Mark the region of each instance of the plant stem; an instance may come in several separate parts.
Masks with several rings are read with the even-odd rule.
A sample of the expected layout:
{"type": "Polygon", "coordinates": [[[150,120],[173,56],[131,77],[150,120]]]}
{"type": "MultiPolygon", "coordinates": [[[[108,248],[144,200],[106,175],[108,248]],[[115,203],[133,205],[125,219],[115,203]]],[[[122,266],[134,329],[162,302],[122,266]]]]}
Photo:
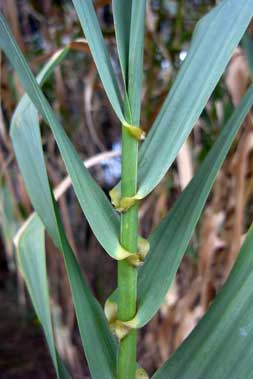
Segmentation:
{"type": "MultiPolygon", "coordinates": [[[[135,316],[136,310],[137,284],[137,269],[124,260],[118,263],[118,279],[119,301],[118,316],[119,320],[126,321],[131,319],[135,316]]],[[[138,141],[131,136],[123,127],[122,130],[122,169],[121,192],[122,197],[135,196],[137,188],[137,174],[138,152],[138,141]]],[[[127,336],[120,341],[118,356],[117,379],[134,379],[136,370],[136,350],[137,334],[136,330],[132,330],[127,336]]],[[[138,204],[137,204],[121,215],[121,233],[120,240],[123,247],[129,251],[135,253],[137,252],[138,224],[138,204]]]]}

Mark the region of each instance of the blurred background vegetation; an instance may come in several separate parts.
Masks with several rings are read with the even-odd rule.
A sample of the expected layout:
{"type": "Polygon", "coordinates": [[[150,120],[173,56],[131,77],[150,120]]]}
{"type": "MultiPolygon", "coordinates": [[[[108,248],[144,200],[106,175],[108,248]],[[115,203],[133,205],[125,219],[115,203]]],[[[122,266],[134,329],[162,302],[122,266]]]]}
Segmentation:
{"type": "MultiPolygon", "coordinates": [[[[140,364],[152,372],[177,348],[203,315],[227,277],[234,262],[245,232],[253,219],[253,132],[251,116],[248,116],[220,172],[203,214],[183,260],[175,280],[158,314],[141,332],[139,338],[139,350],[140,364]]],[[[32,68],[34,73],[38,73],[43,65],[56,50],[71,42],[72,50],[61,66],[56,68],[53,78],[46,84],[45,91],[83,160],[105,151],[120,151],[120,129],[103,89],[70,0],[0,0],[0,6],[32,68]]],[[[8,133],[10,121],[15,107],[23,92],[18,79],[5,58],[1,57],[0,163],[0,378],[54,378],[54,373],[37,318],[33,311],[21,277],[17,270],[13,238],[20,227],[33,211],[16,163],[8,133]]],[[[147,0],[144,72],[141,125],[148,132],[165,98],[186,55],[196,22],[215,4],[215,0],[147,0]]],[[[194,129],[168,173],[154,192],[140,206],[140,234],[146,236],[168,211],[178,195],[187,184],[214,142],[220,130],[250,83],[249,70],[242,46],[235,51],[226,73],[216,88],[194,129]]],[[[90,284],[99,301],[103,303],[116,285],[116,265],[101,249],[83,216],[72,190],[68,189],[60,200],[61,212],[69,238],[90,284]]],[[[47,245],[47,256],[53,317],[57,325],[57,339],[60,351],[74,374],[73,378],[88,378],[89,374],[82,351],[69,289],[62,258],[48,238],[47,245]]],[[[51,132],[42,124],[43,146],[47,161],[47,166],[51,182],[54,187],[67,175],[51,132]]],[[[95,5],[116,73],[120,72],[116,49],[110,0],[96,0],[95,5]]],[[[91,172],[107,194],[120,177],[120,157],[102,161],[91,172]]]]}

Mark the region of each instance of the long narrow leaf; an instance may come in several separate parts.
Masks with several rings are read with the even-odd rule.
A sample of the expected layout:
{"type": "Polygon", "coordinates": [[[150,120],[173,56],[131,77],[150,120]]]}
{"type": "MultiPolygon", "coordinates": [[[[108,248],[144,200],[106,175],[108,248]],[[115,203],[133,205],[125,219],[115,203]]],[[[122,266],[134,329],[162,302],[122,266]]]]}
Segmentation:
{"type": "Polygon", "coordinates": [[[122,74],[125,84],[127,90],[128,65],[129,55],[130,28],[131,26],[131,18],[132,0],[112,0],[112,5],[114,22],[116,37],[118,53],[121,66],[122,74]]]}
{"type": "Polygon", "coordinates": [[[219,169],[225,158],[239,128],[253,104],[253,89],[250,88],[226,125],[221,132],[217,140],[200,168],[192,180],[183,192],[169,213],[152,233],[149,238],[150,246],[150,251],[145,259],[145,263],[140,269],[138,277],[138,309],[137,314],[131,324],[133,327],[140,327],[146,324],[158,310],[171,284],[194,230],[219,169]]]}
{"type": "MultiPolygon", "coordinates": [[[[92,295],[83,277],[75,257],[66,238],[56,205],[55,205],[48,180],[43,155],[39,127],[38,114],[34,106],[30,101],[28,96],[24,96],[21,101],[15,113],[15,121],[12,126],[12,137],[15,151],[21,172],[25,182],[27,190],[36,211],[43,222],[49,234],[63,254],[69,279],[80,332],[87,359],[93,378],[99,379],[105,375],[108,379],[114,377],[116,361],[116,348],[114,339],[111,334],[103,312],[100,306],[92,295]],[[94,347],[96,348],[97,356],[94,356],[94,347]]],[[[52,66],[47,65],[48,69],[52,70],[52,66]]],[[[45,69],[43,74],[47,75],[45,69]]],[[[50,63],[55,64],[55,60],[50,63]]]]}
{"type": "MultiPolygon", "coordinates": [[[[25,181],[26,187],[31,198],[32,203],[36,205],[37,211],[47,228],[51,237],[58,248],[61,247],[60,237],[58,231],[58,227],[54,212],[54,207],[52,200],[51,192],[48,185],[48,179],[43,156],[43,151],[41,147],[41,141],[39,125],[38,112],[28,96],[24,95],[18,105],[14,113],[11,123],[11,134],[14,150],[25,181]],[[36,177],[33,176],[36,171],[36,177]]],[[[62,61],[68,52],[68,48],[64,48],[55,54],[43,68],[38,76],[38,82],[42,85],[50,75],[55,67],[62,61]]]]}
{"type": "MultiPolygon", "coordinates": [[[[61,250],[63,254],[68,275],[79,328],[83,345],[90,370],[93,378],[100,379],[105,374],[108,379],[113,379],[116,367],[116,343],[110,332],[108,325],[101,307],[94,298],[84,279],[76,259],[67,240],[55,205],[55,213],[59,227],[59,232],[62,246],[61,250]],[[96,350],[98,357],[94,356],[94,347],[96,350]]],[[[45,239],[44,226],[36,213],[28,222],[18,239],[18,255],[19,263],[25,279],[34,307],[43,327],[53,361],[58,365],[60,378],[67,378],[66,374],[58,353],[54,350],[49,307],[46,307],[47,295],[46,276],[44,260],[44,249],[45,239]]]]}
{"type": "MultiPolygon", "coordinates": [[[[36,107],[50,127],[53,133],[67,169],[68,173],[71,178],[78,200],[89,223],[98,240],[111,257],[118,259],[123,259],[126,253],[122,250],[118,240],[119,230],[119,219],[114,210],[111,204],[101,189],[92,178],[88,171],[83,165],[81,160],[45,97],[42,92],[13,37],[3,17],[0,15],[0,46],[5,52],[19,76],[22,84],[30,98],[36,107]],[[98,209],[100,210],[98,215],[98,209]]],[[[26,122],[29,122],[28,112],[23,111],[28,105],[29,99],[27,96],[15,113],[14,121],[12,123],[13,126],[11,130],[12,138],[15,139],[15,133],[19,133],[20,127],[19,125],[22,117],[26,117],[26,122]]],[[[32,107],[29,112],[34,112],[32,107]]],[[[15,147],[19,148],[18,142],[15,147]]],[[[33,164],[32,159],[29,164],[33,164]]]]}
{"type": "Polygon", "coordinates": [[[140,119],[141,98],[143,66],[144,33],[146,0],[133,1],[131,0],[113,0],[112,4],[117,45],[123,78],[125,83],[125,87],[127,92],[126,103],[129,109],[130,122],[135,125],[139,125],[140,119]]]}
{"type": "Polygon", "coordinates": [[[244,48],[245,53],[250,71],[251,79],[253,82],[253,42],[252,37],[248,31],[247,31],[244,36],[243,39],[242,44],[244,48]]]}
{"type": "Polygon", "coordinates": [[[79,18],[80,22],[86,38],[88,42],[92,55],[97,67],[101,80],[103,84],[108,97],[113,107],[115,112],[122,123],[126,122],[125,121],[123,110],[122,102],[118,85],[115,74],[113,70],[109,55],[103,37],[93,5],[92,0],[72,0],[79,18]]]}
{"type": "Polygon", "coordinates": [[[158,371],[153,377],[153,379],[207,379],[220,378],[241,379],[251,378],[253,374],[253,362],[252,358],[253,350],[252,340],[253,330],[253,267],[252,263],[253,259],[253,230],[252,226],[248,233],[234,268],[225,285],[215,300],[210,309],[191,334],[175,353],[158,371]]]}
{"type": "Polygon", "coordinates": [[[32,113],[29,118],[29,108],[25,112],[27,119],[23,118],[18,128],[18,132],[14,138],[14,147],[21,172],[25,182],[28,193],[32,201],[34,207],[43,221],[48,232],[64,255],[65,262],[70,284],[80,332],[88,363],[93,376],[98,379],[101,378],[101,373],[106,372],[109,378],[113,377],[115,369],[116,359],[115,342],[110,332],[105,318],[101,308],[93,297],[85,282],[75,257],[65,236],[56,206],[53,201],[50,188],[46,174],[45,165],[43,159],[38,120],[32,118],[32,113]],[[93,349],[95,345],[100,359],[94,357],[93,349]],[[28,162],[34,162],[29,165],[28,162]],[[32,125],[29,120],[33,121],[32,125]]]}
{"type": "Polygon", "coordinates": [[[46,268],[45,248],[44,227],[36,214],[30,221],[23,232],[18,239],[17,248],[17,254],[18,266],[22,273],[36,312],[39,320],[43,328],[45,336],[55,369],[57,374],[57,378],[62,379],[70,378],[70,376],[67,372],[55,347],[52,323],[50,311],[48,288],[46,268]]]}
{"type": "Polygon", "coordinates": [[[140,151],[139,168],[139,183],[137,197],[144,198],[160,181],[174,160],[180,148],[194,126],[223,72],[234,50],[244,33],[253,15],[253,0],[224,0],[200,21],[195,30],[191,47],[175,81],[157,118],[140,151]]]}
{"type": "Polygon", "coordinates": [[[142,93],[143,62],[144,38],[145,15],[146,7],[146,0],[139,0],[137,1],[133,1],[132,5],[130,34],[129,51],[128,76],[128,83],[127,90],[129,102],[131,113],[131,122],[135,125],[139,125],[140,120],[140,116],[142,93]]]}

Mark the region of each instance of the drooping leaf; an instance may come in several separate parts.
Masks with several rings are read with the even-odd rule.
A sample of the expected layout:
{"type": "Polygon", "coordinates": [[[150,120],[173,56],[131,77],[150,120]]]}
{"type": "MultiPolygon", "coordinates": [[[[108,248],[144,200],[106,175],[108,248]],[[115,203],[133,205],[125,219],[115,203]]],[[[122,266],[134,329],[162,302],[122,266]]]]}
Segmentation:
{"type": "MultiPolygon", "coordinates": [[[[55,114],[41,90],[14,39],[6,22],[2,16],[0,16],[0,46],[9,58],[20,79],[22,84],[28,95],[21,102],[12,122],[11,134],[13,139],[15,139],[15,133],[19,134],[20,128],[20,121],[22,117],[26,118],[26,122],[29,123],[30,113],[35,112],[34,108],[30,108],[29,97],[37,109],[42,115],[44,119],[50,127],[53,133],[66,167],[68,173],[71,179],[76,194],[83,211],[92,229],[98,240],[110,256],[116,259],[123,259],[127,254],[121,247],[118,240],[119,230],[119,218],[116,214],[111,204],[104,193],[91,176],[83,164],[75,149],[60,124],[55,114]]],[[[34,165],[31,159],[27,164],[34,165]]],[[[19,149],[18,142],[15,149],[19,149]]],[[[29,142],[29,133],[27,136],[29,142]]],[[[37,174],[40,175],[40,169],[37,174]]]]}
{"type": "Polygon", "coordinates": [[[72,0],[81,24],[83,30],[86,38],[88,42],[91,52],[99,73],[102,82],[105,90],[115,112],[122,123],[126,122],[124,117],[122,101],[118,85],[115,74],[113,70],[109,55],[103,37],[95,11],[92,0],[72,0]]]}
{"type": "MultiPolygon", "coordinates": [[[[116,363],[116,344],[109,330],[108,325],[101,307],[93,296],[85,281],[73,252],[66,238],[55,204],[55,209],[61,242],[61,251],[63,254],[71,290],[79,328],[84,349],[90,370],[93,378],[99,379],[104,375],[110,379],[114,378],[116,363]],[[94,356],[94,347],[96,350],[98,357],[94,356]]],[[[44,226],[36,213],[23,228],[18,241],[18,255],[19,263],[25,279],[34,307],[43,327],[53,361],[59,366],[59,378],[69,378],[65,372],[58,353],[54,350],[49,305],[46,307],[48,294],[47,292],[44,245],[45,241],[44,226]]]]}
{"type": "MultiPolygon", "coordinates": [[[[100,379],[104,375],[109,379],[114,377],[116,362],[116,347],[114,339],[109,329],[107,321],[101,308],[92,294],[85,281],[73,252],[66,238],[56,205],[53,198],[47,176],[43,155],[39,126],[38,114],[34,106],[30,101],[26,94],[22,99],[15,113],[12,125],[12,139],[19,166],[26,185],[27,190],[36,211],[43,222],[49,234],[57,246],[63,254],[69,279],[80,332],[89,367],[93,378],[100,379]],[[94,348],[96,349],[97,355],[94,355],[94,348]]],[[[34,96],[36,101],[42,96],[36,84],[35,90],[30,92],[34,96]]],[[[20,75],[25,81],[29,76],[24,75],[25,70],[21,71],[20,75]]],[[[29,82],[27,79],[28,87],[34,85],[34,81],[29,82]]],[[[65,143],[64,134],[63,132],[61,142],[65,143]]],[[[56,133],[61,132],[61,128],[56,129],[56,133]]],[[[45,113],[43,104],[40,109],[45,113]]],[[[2,43],[2,34],[0,34],[0,43],[2,43]]],[[[46,66],[51,70],[52,66],[50,64],[46,66]]],[[[13,54],[13,59],[20,56],[13,54]]],[[[53,117],[54,125],[58,125],[53,117]]],[[[45,103],[43,96],[41,104],[45,103]]],[[[54,66],[55,60],[50,63],[54,66]]],[[[44,70],[45,77],[48,73],[44,70]]],[[[53,115],[51,110],[48,115],[53,115]]],[[[40,76],[41,81],[44,78],[40,76]]],[[[46,106],[45,109],[51,109],[46,106]]]]}
{"type": "Polygon", "coordinates": [[[42,152],[38,119],[32,119],[33,111],[29,118],[28,108],[26,111],[27,119],[23,117],[18,126],[18,132],[14,137],[14,147],[21,172],[25,182],[28,193],[32,201],[34,207],[54,241],[63,254],[68,275],[81,336],[88,363],[93,377],[99,379],[103,373],[107,374],[108,378],[113,378],[116,361],[116,349],[114,340],[110,332],[105,318],[101,308],[92,295],[83,277],[75,257],[67,240],[58,213],[56,206],[53,201],[50,188],[47,177],[42,152]],[[99,359],[94,356],[94,345],[99,355],[99,359]],[[33,162],[28,167],[27,162],[33,162]],[[28,120],[33,121],[32,125],[28,120]]]}
{"type": "MultiPolygon", "coordinates": [[[[48,231],[56,246],[60,249],[61,245],[57,222],[55,215],[51,192],[48,182],[48,178],[43,156],[43,151],[41,145],[41,141],[39,125],[38,112],[28,96],[24,95],[20,101],[13,115],[11,122],[11,136],[13,145],[17,160],[23,176],[27,190],[30,195],[32,204],[36,204],[36,210],[47,227],[48,231]]],[[[68,52],[68,48],[64,48],[51,57],[49,61],[41,71],[37,79],[41,86],[50,75],[55,67],[62,61],[68,52]]]]}
{"type": "Polygon", "coordinates": [[[100,379],[103,377],[110,379],[114,379],[116,370],[116,360],[117,346],[116,341],[112,335],[105,315],[100,305],[95,298],[87,285],[75,256],[67,240],[58,216],[58,223],[61,234],[62,246],[61,252],[63,252],[65,264],[67,271],[75,309],[80,333],[83,346],[92,378],[96,379],[100,379]],[[95,349],[96,354],[93,353],[95,349]]]}
{"type": "Polygon", "coordinates": [[[251,87],[244,96],[240,104],[233,113],[230,119],[221,132],[217,140],[199,169],[192,180],[183,192],[167,215],[149,237],[150,247],[150,251],[145,259],[144,265],[140,268],[138,278],[138,310],[136,316],[130,324],[135,327],[140,327],[146,324],[154,315],[158,310],[173,280],[191,237],[209,194],[218,171],[225,158],[239,128],[253,104],[253,89],[251,87]]]}
{"type": "Polygon", "coordinates": [[[194,33],[192,43],[186,58],[157,118],[140,150],[139,163],[138,189],[137,198],[144,198],[158,184],[174,160],[180,148],[194,126],[223,72],[234,50],[244,33],[253,15],[253,0],[246,0],[242,2],[237,0],[223,0],[199,22],[194,33]]]}
{"type": "Polygon", "coordinates": [[[232,379],[247,378],[251,378],[253,374],[253,362],[252,358],[253,350],[252,340],[253,330],[253,256],[253,229],[252,226],[248,233],[236,263],[225,285],[216,298],[207,313],[187,339],[174,354],[154,375],[152,379],[199,379],[228,378],[232,379]]]}
{"type": "Polygon", "coordinates": [[[62,379],[66,379],[70,378],[58,353],[55,346],[52,323],[50,312],[49,298],[46,267],[44,227],[37,215],[36,215],[30,219],[30,220],[26,227],[18,238],[17,247],[17,259],[19,268],[21,271],[38,317],[43,329],[52,360],[57,374],[57,378],[62,379]]]}

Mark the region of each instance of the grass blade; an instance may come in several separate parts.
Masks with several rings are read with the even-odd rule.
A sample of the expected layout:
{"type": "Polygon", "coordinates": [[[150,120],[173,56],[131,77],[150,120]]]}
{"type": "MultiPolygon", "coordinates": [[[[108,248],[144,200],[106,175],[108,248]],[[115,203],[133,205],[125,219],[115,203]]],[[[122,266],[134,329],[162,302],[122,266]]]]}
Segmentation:
{"type": "Polygon", "coordinates": [[[17,218],[17,214],[16,205],[15,201],[5,181],[0,176],[0,230],[1,238],[3,241],[6,248],[7,256],[6,254],[8,267],[9,268],[14,264],[13,249],[13,238],[19,226],[19,222],[17,218]]]}
{"type": "Polygon", "coordinates": [[[253,104],[253,89],[250,88],[228,122],[223,129],[208,155],[198,171],[192,180],[183,192],[169,213],[152,233],[149,238],[150,246],[150,251],[145,259],[144,265],[140,269],[138,277],[138,311],[136,316],[132,322],[132,326],[140,327],[146,324],[158,310],[171,284],[194,230],[209,194],[218,171],[224,160],[239,128],[253,104]]]}
{"type": "Polygon", "coordinates": [[[140,121],[140,116],[142,88],[143,61],[144,39],[145,14],[146,6],[146,0],[135,1],[129,0],[113,0],[112,3],[118,53],[121,65],[122,75],[124,80],[127,96],[126,103],[129,108],[129,122],[138,126],[140,121]]]}
{"type": "Polygon", "coordinates": [[[248,64],[252,82],[253,80],[253,41],[251,36],[249,32],[247,31],[244,36],[242,42],[243,47],[244,49],[248,64]]]}
{"type": "Polygon", "coordinates": [[[108,52],[103,37],[96,14],[94,8],[92,0],[72,0],[81,24],[83,30],[86,38],[88,42],[91,52],[99,73],[102,82],[108,97],[110,101],[115,112],[122,123],[126,122],[125,121],[123,110],[123,106],[118,84],[112,66],[108,52]]]}
{"type": "Polygon", "coordinates": [[[104,375],[109,379],[114,377],[116,361],[116,345],[109,329],[107,321],[101,308],[93,296],[84,279],[76,259],[66,238],[56,205],[52,196],[44,161],[39,128],[38,112],[26,94],[22,99],[15,113],[12,125],[12,139],[19,166],[26,185],[27,190],[36,211],[56,245],[63,254],[68,275],[81,336],[89,367],[93,378],[100,379],[104,375]],[[98,355],[94,356],[94,346],[98,355]]]}
{"type": "Polygon", "coordinates": [[[223,72],[234,50],[244,33],[251,19],[253,12],[253,0],[246,0],[242,2],[235,0],[224,0],[203,18],[197,26],[195,31],[190,49],[177,77],[151,130],[140,150],[138,188],[137,198],[144,198],[158,184],[174,160],[180,148],[194,126],[223,72]]]}
{"type": "Polygon", "coordinates": [[[129,50],[128,77],[128,84],[127,91],[129,100],[129,104],[131,112],[131,121],[133,125],[139,125],[140,120],[140,116],[142,93],[142,85],[143,63],[144,39],[145,16],[146,6],[146,0],[139,0],[137,1],[133,1],[132,5],[131,20],[129,50]]]}
{"type": "Polygon", "coordinates": [[[118,53],[121,66],[122,74],[124,81],[127,90],[128,65],[129,49],[131,18],[132,0],[112,0],[112,5],[114,22],[115,30],[117,45],[118,53]]]}
{"type": "Polygon", "coordinates": [[[21,271],[31,298],[31,299],[39,320],[42,326],[53,363],[57,374],[57,378],[62,379],[70,378],[56,349],[50,312],[49,298],[46,267],[45,246],[45,241],[44,228],[40,220],[36,214],[30,220],[17,242],[17,259],[19,268],[21,271]]]}
{"type": "Polygon", "coordinates": [[[191,334],[175,353],[158,371],[153,377],[153,379],[163,379],[167,378],[174,379],[187,379],[191,378],[198,379],[228,378],[233,379],[252,377],[253,369],[253,363],[252,359],[253,349],[252,343],[253,323],[252,315],[253,313],[253,268],[252,264],[253,254],[253,230],[252,226],[248,233],[234,268],[231,273],[224,287],[218,295],[210,309],[191,334]]]}
{"type": "MultiPolygon", "coordinates": [[[[59,228],[59,232],[61,240],[61,250],[63,254],[72,293],[79,328],[84,349],[90,370],[93,378],[100,379],[105,374],[108,379],[113,379],[116,368],[116,344],[108,327],[107,321],[102,310],[86,284],[77,261],[65,236],[61,222],[55,204],[55,212],[59,228]],[[94,357],[94,347],[99,355],[94,357]]],[[[34,306],[37,314],[43,326],[53,360],[59,365],[60,378],[66,378],[63,365],[61,363],[58,353],[54,354],[51,332],[51,322],[49,308],[45,308],[47,292],[45,292],[46,274],[43,259],[45,258],[44,254],[44,226],[36,213],[29,221],[18,238],[18,259],[34,306]]]]}
{"type": "MultiPolygon", "coordinates": [[[[52,196],[51,191],[47,177],[42,151],[38,120],[32,118],[33,112],[30,116],[27,108],[25,113],[22,114],[28,117],[22,119],[17,128],[18,133],[13,136],[14,146],[20,169],[26,185],[27,190],[36,211],[42,220],[50,236],[63,254],[68,275],[81,336],[88,363],[92,374],[94,378],[100,379],[104,372],[109,378],[113,378],[116,361],[116,346],[101,308],[92,295],[84,279],[72,250],[66,238],[58,212],[52,196]],[[100,358],[94,357],[94,345],[95,346],[100,358]],[[28,162],[33,162],[29,166],[28,162]]],[[[29,107],[34,107],[31,103],[29,107]]]]}
{"type": "MultiPolygon", "coordinates": [[[[45,97],[42,92],[13,37],[3,17],[0,15],[0,46],[9,58],[14,68],[17,72],[24,88],[37,109],[42,115],[44,119],[50,127],[53,133],[62,156],[68,173],[71,178],[77,197],[84,213],[92,229],[98,240],[110,256],[116,259],[121,259],[125,256],[118,241],[119,229],[119,218],[104,193],[92,178],[88,171],[83,165],[81,160],[45,97]],[[97,217],[97,210],[100,209],[99,217],[97,217]],[[107,238],[109,234],[112,238],[107,238]]],[[[32,112],[31,108],[26,112],[22,111],[28,107],[29,98],[26,95],[26,100],[21,104],[19,109],[15,113],[12,125],[17,124],[15,128],[12,126],[11,131],[12,138],[15,138],[14,134],[20,132],[20,121],[21,117],[26,117],[26,123],[30,123],[28,113],[32,112]]],[[[27,142],[29,147],[29,134],[27,134],[28,141],[27,142]]],[[[28,163],[33,164],[33,159],[28,163]]],[[[16,149],[20,148],[16,143],[16,149]]]]}

